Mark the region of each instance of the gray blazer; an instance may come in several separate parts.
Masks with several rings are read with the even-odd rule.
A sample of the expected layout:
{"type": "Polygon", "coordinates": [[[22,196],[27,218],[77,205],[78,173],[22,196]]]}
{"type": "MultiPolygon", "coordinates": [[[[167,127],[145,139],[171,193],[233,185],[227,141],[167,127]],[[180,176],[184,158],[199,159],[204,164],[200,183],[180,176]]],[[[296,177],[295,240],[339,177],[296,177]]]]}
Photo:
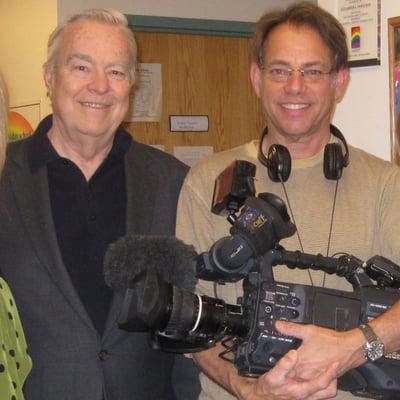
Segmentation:
{"type": "MultiPolygon", "coordinates": [[[[63,263],[59,249],[51,213],[46,166],[32,173],[28,165],[27,149],[32,137],[10,145],[8,157],[0,184],[0,270],[12,289],[20,313],[28,344],[28,351],[33,361],[33,368],[25,386],[26,400],[105,400],[191,399],[197,398],[199,388],[197,373],[191,360],[154,350],[149,347],[147,333],[127,333],[117,328],[116,321],[120,310],[122,295],[114,294],[103,337],[99,336],[79,298],[63,263]]],[[[170,235],[174,233],[177,200],[179,191],[186,172],[186,167],[174,158],[148,146],[133,142],[125,157],[127,198],[127,233],[170,235]]]]}

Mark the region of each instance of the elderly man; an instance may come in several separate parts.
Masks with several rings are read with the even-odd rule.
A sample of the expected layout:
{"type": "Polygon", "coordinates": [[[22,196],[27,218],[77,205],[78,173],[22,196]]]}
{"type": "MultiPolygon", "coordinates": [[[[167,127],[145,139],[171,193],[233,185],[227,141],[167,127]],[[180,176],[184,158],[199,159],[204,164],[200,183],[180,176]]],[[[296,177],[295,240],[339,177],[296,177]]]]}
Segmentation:
{"type": "MultiPolygon", "coordinates": [[[[266,117],[266,127],[260,140],[217,154],[201,162],[191,169],[182,188],[178,208],[177,234],[184,241],[195,245],[197,251],[205,251],[220,238],[228,234],[230,226],[225,219],[210,213],[215,178],[234,160],[248,160],[257,165],[255,185],[257,192],[272,192],[290,202],[292,219],[296,222],[298,234],[282,241],[285,249],[330,255],[345,251],[365,260],[378,253],[399,262],[400,214],[398,204],[400,193],[400,172],[397,167],[346,144],[338,129],[330,124],[335,105],[345,92],[349,75],[347,64],[348,53],[345,34],[339,22],[331,15],[312,3],[296,3],[285,11],[265,14],[259,21],[256,28],[250,77],[256,95],[260,98],[266,117]],[[277,147],[269,154],[269,149],[274,143],[287,148],[277,147]]],[[[288,352],[273,369],[256,379],[246,379],[238,375],[233,365],[218,357],[223,348],[218,347],[196,354],[195,358],[203,370],[201,399],[218,400],[236,398],[250,400],[322,399],[336,397],[336,378],[348,370],[364,363],[367,355],[371,362],[389,352],[400,348],[398,329],[400,306],[398,302],[389,312],[369,323],[370,328],[363,326],[341,333],[315,326],[280,322],[275,325],[283,333],[301,338],[304,342],[298,350],[288,352]],[[379,344],[381,351],[374,354],[366,348],[369,342],[379,344]]],[[[343,278],[326,274],[321,271],[290,270],[283,265],[273,269],[277,281],[329,287],[344,290],[352,290],[351,285],[343,278]]],[[[241,281],[237,284],[216,285],[217,295],[231,303],[242,294],[241,281]]],[[[203,291],[214,297],[214,288],[203,282],[198,287],[203,291]]],[[[337,395],[338,400],[354,398],[351,393],[342,391],[337,395]]]]}
{"type": "Polygon", "coordinates": [[[91,10],[74,16],[56,29],[49,39],[48,60],[44,67],[44,77],[54,114],[42,120],[32,138],[11,144],[0,188],[1,270],[14,292],[19,307],[34,367],[25,387],[26,398],[33,400],[99,400],[196,398],[196,376],[192,361],[152,350],[147,341],[147,335],[127,333],[117,328],[117,320],[122,298],[105,285],[103,278],[103,260],[108,244],[126,233],[173,235],[175,228],[176,204],[186,167],[174,158],[148,146],[136,143],[120,125],[128,108],[129,93],[134,82],[136,50],[135,40],[124,16],[117,11],[91,10]]]}

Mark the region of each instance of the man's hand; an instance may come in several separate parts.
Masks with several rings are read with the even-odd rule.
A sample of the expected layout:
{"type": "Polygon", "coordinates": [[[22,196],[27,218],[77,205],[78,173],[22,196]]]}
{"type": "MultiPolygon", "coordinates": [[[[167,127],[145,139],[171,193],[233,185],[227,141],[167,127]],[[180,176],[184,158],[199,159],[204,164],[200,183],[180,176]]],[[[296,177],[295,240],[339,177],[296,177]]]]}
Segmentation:
{"type": "Polygon", "coordinates": [[[240,399],[245,400],[304,400],[302,399],[312,400],[327,399],[335,397],[337,393],[337,364],[332,364],[326,371],[316,374],[312,379],[304,380],[294,377],[294,372],[298,362],[298,356],[297,351],[291,350],[283,357],[280,360],[273,369],[261,376],[257,380],[251,379],[247,379],[247,384],[243,382],[237,390],[240,399]]]}
{"type": "Polygon", "coordinates": [[[276,321],[276,329],[285,335],[292,336],[302,339],[302,344],[298,350],[298,362],[294,369],[293,377],[300,379],[310,379],[323,371],[327,371],[333,363],[337,363],[339,376],[347,371],[360,365],[365,362],[364,351],[363,351],[365,339],[362,333],[359,329],[354,329],[344,332],[340,332],[312,325],[305,325],[281,321],[276,321]]]}
{"type": "Polygon", "coordinates": [[[299,360],[298,351],[292,350],[282,357],[275,367],[266,373],[256,379],[239,376],[236,369],[233,364],[222,359],[218,355],[223,349],[220,344],[214,347],[205,351],[193,354],[194,358],[205,374],[218,383],[240,400],[319,400],[332,398],[336,396],[337,390],[337,383],[338,365],[335,363],[331,364],[327,370],[315,372],[314,376],[307,380],[296,377],[296,370],[299,360]]]}

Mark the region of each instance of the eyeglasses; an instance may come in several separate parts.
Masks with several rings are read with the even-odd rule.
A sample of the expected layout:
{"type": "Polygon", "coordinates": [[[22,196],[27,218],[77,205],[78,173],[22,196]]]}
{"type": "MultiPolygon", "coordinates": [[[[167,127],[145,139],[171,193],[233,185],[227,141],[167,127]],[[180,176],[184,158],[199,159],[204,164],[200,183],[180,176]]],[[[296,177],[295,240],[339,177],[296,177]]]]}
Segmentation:
{"type": "Polygon", "coordinates": [[[292,69],[294,68],[276,67],[263,66],[261,67],[266,73],[268,78],[275,82],[287,82],[288,80],[296,71],[300,73],[306,83],[317,83],[323,80],[325,75],[330,75],[333,71],[323,71],[317,68],[312,68],[298,69],[300,68],[292,69]]]}

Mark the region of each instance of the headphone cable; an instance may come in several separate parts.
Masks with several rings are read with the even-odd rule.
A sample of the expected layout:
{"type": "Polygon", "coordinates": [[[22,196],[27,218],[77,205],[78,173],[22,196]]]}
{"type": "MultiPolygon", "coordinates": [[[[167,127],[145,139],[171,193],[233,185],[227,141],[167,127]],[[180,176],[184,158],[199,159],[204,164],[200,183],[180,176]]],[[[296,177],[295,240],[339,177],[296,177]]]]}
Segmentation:
{"type": "MultiPolygon", "coordinates": [[[[329,232],[328,239],[326,255],[328,257],[329,255],[331,240],[332,235],[333,227],[334,214],[336,205],[337,193],[338,189],[339,179],[337,179],[336,182],[334,196],[332,209],[331,216],[329,232]]],[[[324,272],[323,278],[322,287],[325,287],[326,276],[326,272],[324,272]]]]}
{"type": "MultiPolygon", "coordinates": [[[[294,215],[289,199],[284,182],[282,178],[282,176],[279,172],[278,176],[280,180],[285,196],[286,201],[294,224],[296,227],[296,234],[302,252],[304,253],[304,250],[302,242],[294,215]]],[[[311,269],[307,269],[307,271],[311,284],[311,286],[314,286],[314,284],[310,270],[311,269]]]]}

